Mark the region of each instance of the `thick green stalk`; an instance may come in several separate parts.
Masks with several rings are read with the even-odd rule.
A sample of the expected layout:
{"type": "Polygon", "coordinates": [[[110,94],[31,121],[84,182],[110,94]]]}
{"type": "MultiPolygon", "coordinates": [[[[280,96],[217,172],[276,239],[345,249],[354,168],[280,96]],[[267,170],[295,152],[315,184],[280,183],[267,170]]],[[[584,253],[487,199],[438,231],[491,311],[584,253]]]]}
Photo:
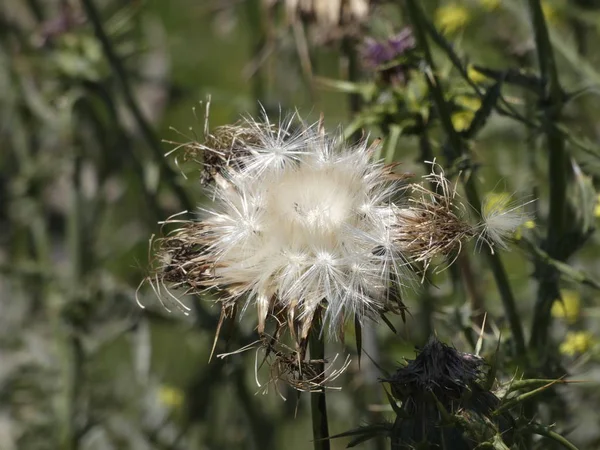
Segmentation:
{"type": "MultiPolygon", "coordinates": [[[[325,388],[321,386],[320,390],[311,393],[311,412],[313,435],[314,450],[329,450],[330,448],[326,402],[325,388]]],[[[324,361],[325,353],[325,349],[324,336],[322,332],[322,312],[318,310],[313,321],[313,326],[309,336],[310,359],[324,361]]],[[[324,377],[325,365],[323,361],[315,365],[316,372],[320,374],[315,382],[319,384],[324,383],[324,377]]]]}
{"type": "MultiPolygon", "coordinates": [[[[563,92],[559,82],[554,55],[540,1],[536,0],[528,0],[529,7],[532,18],[539,66],[541,78],[547,82],[543,102],[545,108],[543,112],[543,125],[547,143],[549,168],[549,211],[547,235],[544,247],[550,257],[559,260],[565,260],[561,247],[566,225],[566,199],[568,159],[563,135],[554,124],[559,121],[563,104],[563,92]]],[[[551,306],[558,295],[558,279],[553,268],[548,266],[544,266],[539,269],[540,283],[536,305],[530,342],[530,346],[538,351],[538,356],[543,357],[546,351],[548,332],[551,319],[550,312],[551,306]]]]}
{"type": "MultiPolygon", "coordinates": [[[[446,102],[440,82],[437,76],[436,70],[431,51],[427,40],[425,19],[418,0],[407,0],[407,10],[419,45],[423,53],[429,69],[427,79],[434,103],[451,148],[450,164],[464,153],[465,149],[461,136],[455,130],[451,119],[450,108],[446,102]]],[[[517,311],[516,304],[508,279],[506,272],[499,255],[488,250],[485,254],[495,279],[509,324],[512,332],[515,348],[518,355],[524,358],[526,351],[525,340],[521,321],[517,311]]],[[[481,201],[473,177],[468,177],[464,184],[466,195],[469,202],[477,211],[481,212],[481,201]]]]}

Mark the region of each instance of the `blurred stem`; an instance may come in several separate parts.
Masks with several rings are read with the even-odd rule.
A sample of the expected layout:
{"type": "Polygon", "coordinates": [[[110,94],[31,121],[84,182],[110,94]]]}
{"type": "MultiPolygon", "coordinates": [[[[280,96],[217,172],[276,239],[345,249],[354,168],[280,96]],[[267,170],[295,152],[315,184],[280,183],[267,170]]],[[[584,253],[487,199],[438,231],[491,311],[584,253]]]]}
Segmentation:
{"type": "MultiPolygon", "coordinates": [[[[423,340],[422,344],[424,345],[432,334],[434,329],[433,324],[433,315],[435,311],[434,305],[434,301],[429,284],[425,284],[422,292],[420,304],[421,305],[422,325],[423,329],[421,333],[423,340]]],[[[426,174],[432,169],[425,161],[433,161],[434,155],[428,133],[427,125],[420,114],[418,120],[418,125],[420,129],[419,138],[419,156],[420,162],[424,167],[426,174]]],[[[437,189],[437,185],[431,182],[429,188],[435,192],[437,189]]],[[[426,274],[428,279],[430,274],[426,274]]]]}
{"type": "MultiPolygon", "coordinates": [[[[545,107],[543,111],[543,126],[549,153],[548,157],[549,165],[549,213],[547,234],[544,247],[550,257],[559,260],[564,260],[561,249],[561,242],[565,232],[566,224],[566,198],[568,157],[565,147],[565,141],[562,134],[554,124],[560,120],[563,103],[563,92],[559,82],[554,55],[540,1],[536,0],[528,0],[529,7],[532,17],[538,61],[541,78],[547,82],[542,103],[545,107]]],[[[548,334],[551,318],[550,313],[551,305],[558,296],[559,282],[553,268],[547,266],[539,268],[540,283],[537,300],[535,307],[530,346],[537,350],[538,356],[543,358],[546,352],[548,334]]]]}
{"type": "Polygon", "coordinates": [[[194,207],[188,197],[184,190],[177,182],[175,178],[175,173],[164,162],[163,151],[158,140],[155,135],[153,129],[143,115],[134,95],[125,69],[120,59],[116,53],[102,23],[100,16],[93,0],[81,0],[85,12],[101,45],[104,54],[112,70],[125,101],[126,106],[131,113],[141,134],[153,153],[154,158],[158,162],[167,183],[179,199],[185,209],[190,210],[194,207]]]}
{"type": "Polygon", "coordinates": [[[462,253],[457,256],[457,263],[460,269],[462,279],[470,301],[471,317],[476,326],[482,326],[486,311],[485,310],[485,302],[478,285],[476,281],[476,274],[475,274],[468,254],[462,253]]]}
{"type": "Polygon", "coordinates": [[[79,448],[79,434],[76,423],[77,407],[79,392],[78,386],[83,382],[81,378],[84,358],[82,346],[79,337],[74,329],[78,325],[69,321],[69,313],[72,314],[72,309],[77,308],[79,291],[84,273],[82,214],[83,200],[82,202],[81,180],[82,158],[80,154],[75,154],[71,188],[71,205],[67,225],[67,241],[71,275],[69,284],[70,290],[66,303],[60,301],[57,313],[57,323],[59,339],[63,361],[62,367],[63,375],[64,400],[60,446],[60,450],[75,450],[79,448]]]}
{"type": "MultiPolygon", "coordinates": [[[[359,67],[356,52],[356,44],[355,40],[349,37],[345,37],[342,41],[341,46],[341,52],[345,70],[344,78],[350,82],[357,82],[359,77],[359,67]]],[[[351,120],[360,111],[362,102],[360,94],[354,93],[349,93],[349,105],[351,120]]],[[[360,130],[356,130],[352,137],[353,141],[360,139],[360,130]]]]}
{"type": "Polygon", "coordinates": [[[255,403],[255,396],[249,391],[245,377],[245,372],[243,368],[239,367],[235,371],[234,376],[238,402],[246,414],[254,442],[254,448],[261,450],[268,450],[273,448],[273,429],[272,424],[265,412],[260,410],[255,403]]]}
{"type": "MultiPolygon", "coordinates": [[[[474,279],[474,276],[469,257],[465,252],[458,255],[457,261],[460,271],[460,275],[463,281],[465,289],[469,297],[473,314],[473,318],[478,325],[482,325],[483,321],[485,304],[480,291],[474,279]]],[[[419,137],[420,159],[425,166],[425,170],[429,172],[430,168],[426,161],[433,161],[434,155],[427,133],[427,129],[422,117],[419,117],[419,125],[421,130],[419,137]]],[[[427,340],[433,331],[432,320],[432,315],[434,311],[433,304],[429,304],[433,301],[428,285],[425,288],[426,293],[423,297],[423,303],[424,325],[426,332],[426,338],[427,340]]],[[[434,191],[439,187],[434,183],[430,183],[430,189],[434,191]]]]}
{"type": "MultiPolygon", "coordinates": [[[[263,104],[266,100],[266,83],[263,71],[259,65],[264,64],[261,60],[263,51],[265,47],[267,34],[266,29],[266,21],[262,14],[262,2],[259,0],[251,0],[246,2],[248,22],[251,37],[250,44],[251,60],[258,65],[251,78],[252,93],[255,100],[263,104]]],[[[260,105],[258,105],[259,111],[260,114],[260,105]]]]}
{"type": "Polygon", "coordinates": [[[39,0],[27,0],[27,4],[30,10],[35,18],[38,22],[42,22],[44,18],[44,15],[43,10],[40,4],[39,0]]]}
{"type": "Polygon", "coordinates": [[[320,308],[315,313],[312,328],[309,337],[310,359],[313,361],[319,361],[314,364],[315,370],[319,374],[315,380],[316,384],[321,385],[319,391],[311,392],[311,412],[314,450],[329,450],[330,446],[328,424],[325,389],[323,385],[325,378],[325,363],[324,365],[325,351],[324,335],[322,332],[322,312],[320,308]]]}
{"type": "MultiPolygon", "coordinates": [[[[438,78],[435,65],[427,39],[425,21],[419,2],[415,0],[407,0],[407,9],[410,20],[413,26],[418,43],[429,67],[429,72],[426,76],[430,91],[444,130],[449,140],[450,149],[448,158],[450,165],[465,152],[464,144],[461,137],[455,130],[451,119],[450,110],[446,102],[440,82],[438,78]]],[[[491,252],[488,248],[485,254],[495,279],[509,324],[512,332],[516,353],[524,360],[526,349],[522,325],[506,272],[499,255],[491,252]]],[[[464,181],[464,187],[467,198],[470,204],[476,211],[481,212],[481,202],[473,176],[469,176],[464,181]]]]}

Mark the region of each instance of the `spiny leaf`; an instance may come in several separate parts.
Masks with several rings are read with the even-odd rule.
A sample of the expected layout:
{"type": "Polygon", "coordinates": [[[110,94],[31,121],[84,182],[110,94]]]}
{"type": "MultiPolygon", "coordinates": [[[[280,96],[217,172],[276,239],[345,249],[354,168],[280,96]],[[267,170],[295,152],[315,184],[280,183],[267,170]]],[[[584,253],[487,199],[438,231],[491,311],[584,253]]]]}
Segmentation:
{"type": "Polygon", "coordinates": [[[551,439],[560,444],[565,448],[569,450],[579,450],[577,447],[560,434],[553,431],[548,427],[536,423],[532,423],[523,430],[535,434],[551,439]]]}
{"type": "Polygon", "coordinates": [[[586,381],[574,380],[570,380],[558,379],[554,380],[544,379],[527,379],[523,380],[517,380],[512,382],[508,392],[511,392],[523,389],[531,389],[541,387],[548,386],[552,384],[565,384],[582,383],[586,381]]]}
{"type": "Polygon", "coordinates": [[[329,437],[329,439],[334,439],[338,438],[355,436],[357,437],[347,445],[348,448],[353,447],[363,442],[381,435],[388,436],[392,428],[392,425],[388,423],[382,423],[378,424],[373,424],[340,433],[329,437]]]}
{"type": "Polygon", "coordinates": [[[493,415],[496,416],[535,396],[541,393],[550,387],[558,382],[560,380],[553,380],[549,383],[547,383],[541,387],[515,397],[508,400],[499,407],[493,412],[493,415]]]}

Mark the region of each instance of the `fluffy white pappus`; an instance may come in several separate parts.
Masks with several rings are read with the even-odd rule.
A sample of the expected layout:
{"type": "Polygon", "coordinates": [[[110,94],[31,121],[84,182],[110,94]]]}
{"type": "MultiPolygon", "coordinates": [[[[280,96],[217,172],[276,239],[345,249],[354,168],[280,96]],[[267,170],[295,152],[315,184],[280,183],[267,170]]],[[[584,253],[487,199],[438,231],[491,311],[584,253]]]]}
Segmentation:
{"type": "Polygon", "coordinates": [[[389,168],[371,160],[371,151],[364,141],[354,146],[345,146],[341,138],[325,136],[315,124],[293,133],[289,121],[277,127],[255,125],[261,145],[249,146],[241,164],[230,167],[215,187],[212,207],[203,211],[201,221],[205,228],[208,259],[212,261],[213,275],[218,284],[237,296],[247,294],[247,304],[255,304],[259,314],[259,332],[263,332],[269,311],[285,310],[289,320],[300,320],[303,338],[308,333],[316,308],[326,300],[326,316],[332,329],[348,317],[362,318],[398,307],[391,304],[390,288],[407,283],[411,276],[404,257],[395,244],[394,231],[397,225],[396,203],[404,201],[405,187],[392,177],[389,168]]]}
{"type": "Polygon", "coordinates": [[[507,251],[508,247],[508,243],[513,237],[518,228],[522,226],[528,221],[533,219],[533,216],[524,209],[528,205],[536,200],[532,200],[521,203],[514,201],[511,195],[504,193],[497,194],[493,193],[485,197],[482,207],[482,221],[479,227],[481,231],[477,239],[477,246],[481,246],[483,243],[487,244],[492,252],[497,247],[507,251]]]}

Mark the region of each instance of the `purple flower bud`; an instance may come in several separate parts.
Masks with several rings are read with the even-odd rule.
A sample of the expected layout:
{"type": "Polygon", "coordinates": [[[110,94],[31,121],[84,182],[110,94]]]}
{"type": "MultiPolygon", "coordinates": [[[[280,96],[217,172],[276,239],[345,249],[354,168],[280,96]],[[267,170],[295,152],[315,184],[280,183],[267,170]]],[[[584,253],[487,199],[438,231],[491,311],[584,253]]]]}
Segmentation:
{"type": "Polygon", "coordinates": [[[391,47],[387,45],[387,42],[380,42],[370,38],[366,42],[363,52],[365,60],[370,66],[377,67],[389,61],[394,58],[394,51],[391,47]]]}
{"type": "Polygon", "coordinates": [[[406,27],[394,36],[388,39],[389,47],[393,49],[394,53],[394,57],[400,56],[408,50],[412,49],[416,46],[416,42],[411,28],[406,27]]]}

